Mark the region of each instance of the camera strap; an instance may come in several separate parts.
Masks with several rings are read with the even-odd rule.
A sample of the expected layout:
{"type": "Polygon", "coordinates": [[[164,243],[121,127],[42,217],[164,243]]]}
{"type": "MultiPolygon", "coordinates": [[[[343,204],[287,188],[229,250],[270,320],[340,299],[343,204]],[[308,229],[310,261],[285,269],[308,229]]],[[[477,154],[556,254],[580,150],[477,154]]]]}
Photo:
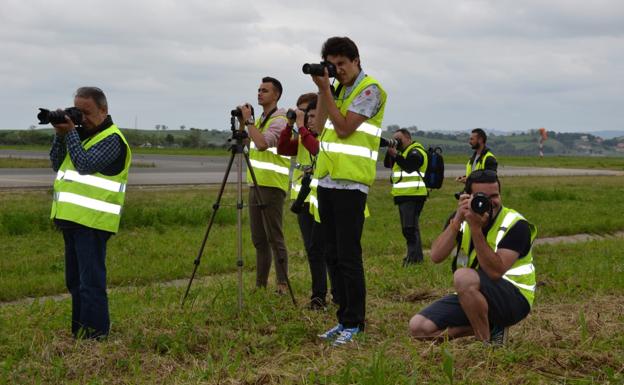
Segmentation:
{"type": "Polygon", "coordinates": [[[277,107],[276,107],[270,111],[261,122],[258,128],[262,131],[264,127],[267,123],[273,114],[277,111],[277,107]]]}
{"type": "Polygon", "coordinates": [[[331,88],[334,99],[338,99],[342,90],[343,86],[343,84],[339,84],[337,88],[334,88],[333,83],[331,87],[331,88]]]}

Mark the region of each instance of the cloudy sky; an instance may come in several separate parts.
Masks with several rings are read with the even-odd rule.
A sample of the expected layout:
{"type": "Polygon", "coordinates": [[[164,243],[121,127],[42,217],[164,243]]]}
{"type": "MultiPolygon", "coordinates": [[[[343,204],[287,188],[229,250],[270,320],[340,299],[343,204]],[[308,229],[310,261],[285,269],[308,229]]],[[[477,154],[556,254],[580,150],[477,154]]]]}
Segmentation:
{"type": "Polygon", "coordinates": [[[543,127],[558,131],[624,130],[624,2],[620,0],[516,0],[358,1],[138,0],[2,0],[0,12],[0,128],[26,128],[35,122],[37,107],[65,107],[71,105],[75,88],[85,85],[99,85],[107,94],[113,118],[121,127],[153,129],[156,124],[166,124],[171,129],[181,126],[228,130],[230,108],[247,101],[255,104],[260,78],[269,74],[281,80],[285,89],[280,106],[292,106],[298,95],[315,89],[311,79],[300,72],[303,62],[319,62],[322,42],[330,36],[349,36],[358,44],[364,71],[378,79],[389,93],[384,124],[415,125],[424,130],[461,130],[476,127],[510,131],[543,127]]]}

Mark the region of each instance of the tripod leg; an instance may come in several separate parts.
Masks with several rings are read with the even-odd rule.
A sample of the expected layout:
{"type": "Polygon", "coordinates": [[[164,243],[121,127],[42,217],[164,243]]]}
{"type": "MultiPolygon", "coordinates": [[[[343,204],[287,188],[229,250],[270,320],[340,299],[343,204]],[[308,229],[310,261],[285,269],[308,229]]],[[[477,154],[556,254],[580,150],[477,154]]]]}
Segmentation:
{"type": "MultiPolygon", "coordinates": [[[[277,256],[276,268],[279,268],[284,275],[291,299],[294,305],[297,306],[297,304],[292,288],[286,269],[284,265],[285,262],[283,257],[277,256]]],[[[268,224],[264,210],[266,206],[265,206],[260,193],[259,188],[256,195],[256,204],[258,204],[261,210],[264,226],[268,234],[269,239],[273,240],[270,228],[267,224],[268,224]]],[[[253,184],[258,187],[256,176],[247,153],[243,153],[246,163],[252,179],[253,184]]]]}
{"type": "MultiPolygon", "coordinates": [[[[243,266],[242,247],[243,249],[242,240],[242,226],[243,202],[242,189],[243,191],[242,182],[242,172],[243,168],[242,166],[243,160],[240,156],[237,163],[237,256],[238,278],[238,299],[239,311],[242,311],[243,303],[243,266]]],[[[237,152],[239,155],[244,153],[242,143],[238,143],[237,152]]]]}
{"type": "Polygon", "coordinates": [[[193,281],[200,263],[203,252],[211,229],[214,222],[215,217],[219,208],[221,199],[225,188],[234,158],[236,153],[234,148],[232,148],[232,154],[231,154],[227,168],[225,172],[223,180],[221,184],[219,193],[216,201],[213,205],[213,211],[197,256],[194,262],[194,268],[187,287],[183,298],[181,304],[183,306],[188,295],[193,281]]]}

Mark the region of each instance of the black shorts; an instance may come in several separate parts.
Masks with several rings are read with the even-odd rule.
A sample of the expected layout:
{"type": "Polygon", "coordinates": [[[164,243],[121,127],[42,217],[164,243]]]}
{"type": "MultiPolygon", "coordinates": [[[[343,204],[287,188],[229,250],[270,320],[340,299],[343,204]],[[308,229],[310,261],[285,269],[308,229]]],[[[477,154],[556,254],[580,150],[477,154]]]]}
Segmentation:
{"type": "MultiPolygon", "coordinates": [[[[530,306],[527,300],[515,286],[506,280],[502,278],[496,281],[492,281],[483,270],[477,270],[480,280],[480,291],[484,296],[488,304],[488,317],[490,324],[504,327],[516,324],[527,316],[530,310],[530,306]]],[[[460,305],[457,294],[450,294],[438,300],[419,312],[419,314],[430,320],[441,330],[451,327],[464,326],[471,325],[464,311],[460,305]]]]}

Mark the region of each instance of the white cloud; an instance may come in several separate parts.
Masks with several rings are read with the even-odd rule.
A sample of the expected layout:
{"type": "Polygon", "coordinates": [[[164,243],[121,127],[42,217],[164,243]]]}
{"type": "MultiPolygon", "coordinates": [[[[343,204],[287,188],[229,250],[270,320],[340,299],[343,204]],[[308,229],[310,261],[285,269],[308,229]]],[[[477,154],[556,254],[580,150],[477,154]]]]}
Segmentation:
{"type": "Polygon", "coordinates": [[[331,35],[349,36],[358,44],[364,69],[380,80],[389,93],[385,124],[417,125],[425,129],[460,129],[478,126],[514,130],[543,126],[561,130],[622,129],[624,93],[624,2],[601,0],[591,2],[575,0],[539,1],[400,1],[289,2],[282,0],[260,1],[142,1],[5,0],[0,15],[0,47],[4,58],[0,64],[0,128],[24,128],[32,124],[38,106],[59,107],[71,104],[73,90],[82,85],[99,85],[109,96],[112,116],[121,126],[133,126],[136,115],[142,128],[152,128],[155,124],[182,125],[210,128],[227,128],[229,110],[238,103],[255,100],[255,90],[262,76],[273,75],[284,83],[283,105],[293,104],[299,94],[314,89],[311,81],[300,73],[303,62],[319,61],[322,42],[331,35]]]}

